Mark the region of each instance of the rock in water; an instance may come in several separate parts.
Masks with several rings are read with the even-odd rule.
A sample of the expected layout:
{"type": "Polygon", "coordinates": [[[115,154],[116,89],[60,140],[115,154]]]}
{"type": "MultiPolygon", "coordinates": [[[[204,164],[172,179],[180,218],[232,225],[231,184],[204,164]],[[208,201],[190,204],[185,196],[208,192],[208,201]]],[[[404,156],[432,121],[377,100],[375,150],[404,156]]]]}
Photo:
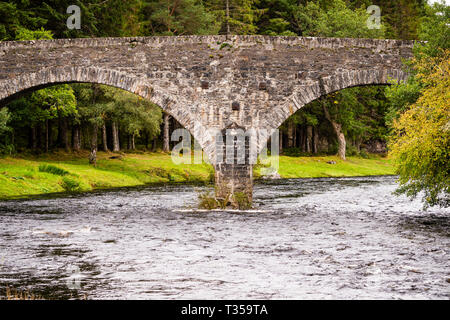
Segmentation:
{"type": "Polygon", "coordinates": [[[270,180],[281,179],[281,177],[277,171],[272,171],[262,176],[263,180],[264,179],[270,180]]]}

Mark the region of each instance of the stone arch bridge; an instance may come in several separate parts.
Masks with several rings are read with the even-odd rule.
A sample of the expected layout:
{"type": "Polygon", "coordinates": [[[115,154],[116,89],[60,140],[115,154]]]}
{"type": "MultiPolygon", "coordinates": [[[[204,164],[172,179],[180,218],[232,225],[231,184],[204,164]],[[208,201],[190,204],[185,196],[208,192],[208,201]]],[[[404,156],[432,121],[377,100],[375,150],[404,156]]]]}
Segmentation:
{"type": "Polygon", "coordinates": [[[306,104],[326,94],[354,86],[388,84],[390,79],[403,80],[408,76],[403,70],[402,60],[412,56],[413,41],[358,39],[250,36],[184,36],[180,37],[94,38],[27,41],[9,41],[0,43],[0,105],[4,104],[24,92],[59,83],[84,82],[104,84],[124,89],[150,100],[158,105],[191,132],[215,167],[216,175],[217,195],[222,198],[239,191],[252,195],[252,165],[247,157],[246,163],[222,163],[216,160],[216,135],[210,132],[222,132],[227,128],[253,129],[257,136],[252,142],[258,152],[262,150],[271,131],[277,128],[291,115],[306,104]]]}

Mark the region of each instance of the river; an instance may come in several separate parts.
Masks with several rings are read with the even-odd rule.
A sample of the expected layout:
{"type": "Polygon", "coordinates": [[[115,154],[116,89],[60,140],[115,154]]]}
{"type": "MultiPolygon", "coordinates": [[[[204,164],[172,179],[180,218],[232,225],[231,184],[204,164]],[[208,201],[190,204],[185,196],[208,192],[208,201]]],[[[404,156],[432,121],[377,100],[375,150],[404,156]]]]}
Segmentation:
{"type": "Polygon", "coordinates": [[[425,212],[419,200],[411,201],[405,197],[391,194],[396,188],[395,177],[361,177],[351,178],[296,179],[270,181],[255,184],[255,209],[248,212],[195,210],[198,192],[204,191],[205,187],[186,185],[171,185],[121,189],[83,194],[0,202],[0,298],[5,298],[6,287],[20,291],[28,291],[47,299],[85,298],[90,299],[450,299],[450,209],[432,208],[425,212]]]}

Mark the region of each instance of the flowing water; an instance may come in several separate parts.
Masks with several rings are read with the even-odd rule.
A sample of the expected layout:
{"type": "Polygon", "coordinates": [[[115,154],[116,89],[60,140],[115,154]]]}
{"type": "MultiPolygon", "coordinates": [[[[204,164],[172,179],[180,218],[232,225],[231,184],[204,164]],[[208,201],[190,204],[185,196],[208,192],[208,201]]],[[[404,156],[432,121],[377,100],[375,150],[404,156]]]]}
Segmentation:
{"type": "Polygon", "coordinates": [[[411,202],[406,198],[392,195],[396,187],[394,177],[357,178],[294,179],[265,182],[255,185],[255,209],[248,212],[195,210],[197,194],[206,188],[184,185],[179,185],[124,189],[50,198],[0,202],[0,296],[5,297],[6,288],[33,293],[49,299],[83,298],[94,299],[377,299],[450,299],[450,210],[434,208],[424,212],[420,201],[411,202]]]}

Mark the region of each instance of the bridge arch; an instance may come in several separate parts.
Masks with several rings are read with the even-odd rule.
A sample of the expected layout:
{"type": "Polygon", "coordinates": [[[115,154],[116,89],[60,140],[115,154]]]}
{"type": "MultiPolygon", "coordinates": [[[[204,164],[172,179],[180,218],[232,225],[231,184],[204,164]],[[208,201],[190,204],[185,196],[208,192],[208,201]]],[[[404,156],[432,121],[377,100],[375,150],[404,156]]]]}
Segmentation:
{"type": "MultiPolygon", "coordinates": [[[[357,87],[375,85],[392,85],[392,81],[405,81],[409,75],[401,69],[382,69],[380,70],[355,70],[344,72],[336,72],[331,75],[322,77],[314,82],[297,86],[292,94],[285,103],[278,108],[272,109],[270,113],[264,116],[266,120],[271,120],[271,123],[266,126],[266,132],[277,129],[291,116],[300,109],[314,101],[329,94],[353,87],[357,87]]],[[[270,136],[266,135],[266,139],[259,140],[258,150],[258,154],[264,149],[270,136]]]]}
{"type": "Polygon", "coordinates": [[[166,94],[155,85],[151,85],[147,79],[134,76],[114,70],[94,67],[71,67],[45,68],[37,72],[31,73],[25,73],[9,80],[5,91],[0,93],[0,101],[3,104],[8,102],[19,96],[24,92],[39,89],[53,85],[65,83],[94,83],[106,85],[122,89],[135,94],[156,104],[164,111],[172,116],[184,127],[194,135],[193,123],[187,115],[181,112],[183,108],[177,108],[177,98],[166,94]]]}
{"type": "MultiPolygon", "coordinates": [[[[277,109],[283,117],[278,117],[278,122],[275,123],[275,128],[277,128],[293,114],[306,105],[324,96],[344,89],[361,86],[378,85],[391,85],[393,81],[402,81],[407,79],[407,73],[400,69],[396,69],[388,70],[385,69],[381,70],[356,70],[345,72],[337,72],[331,75],[319,78],[317,81],[310,84],[298,86],[286,103],[282,105],[280,109],[277,109]]],[[[276,115],[269,115],[270,118],[276,115]]]]}

